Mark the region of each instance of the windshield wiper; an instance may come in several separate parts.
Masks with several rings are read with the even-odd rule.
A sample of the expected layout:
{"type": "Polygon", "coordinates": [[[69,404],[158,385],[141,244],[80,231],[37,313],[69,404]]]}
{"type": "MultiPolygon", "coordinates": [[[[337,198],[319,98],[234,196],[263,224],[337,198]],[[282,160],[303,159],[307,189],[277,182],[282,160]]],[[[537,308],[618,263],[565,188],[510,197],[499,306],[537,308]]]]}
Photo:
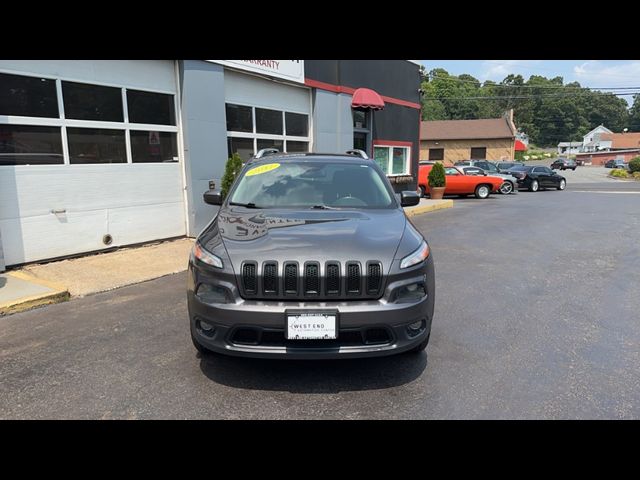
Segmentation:
{"type": "Polygon", "coordinates": [[[255,203],[251,202],[247,203],[233,202],[229,202],[229,205],[238,206],[242,206],[248,208],[259,209],[262,207],[257,206],[255,203]]]}
{"type": "Polygon", "coordinates": [[[338,208],[326,206],[328,205],[318,204],[320,205],[315,205],[309,208],[314,209],[319,209],[334,210],[338,210],[336,209],[338,208]]]}

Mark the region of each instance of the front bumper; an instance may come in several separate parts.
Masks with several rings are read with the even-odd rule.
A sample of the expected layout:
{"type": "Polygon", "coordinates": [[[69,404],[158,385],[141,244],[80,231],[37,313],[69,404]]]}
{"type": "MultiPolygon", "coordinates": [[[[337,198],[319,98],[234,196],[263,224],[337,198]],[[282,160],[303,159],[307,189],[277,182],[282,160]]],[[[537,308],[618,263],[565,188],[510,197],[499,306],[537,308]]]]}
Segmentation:
{"type": "Polygon", "coordinates": [[[391,355],[410,350],[426,339],[430,333],[434,307],[434,296],[435,292],[433,261],[431,255],[421,267],[412,272],[418,278],[425,279],[428,294],[418,301],[410,303],[394,303],[386,301],[387,295],[378,300],[324,301],[311,302],[272,300],[244,300],[238,297],[234,303],[218,304],[206,304],[193,294],[198,276],[197,268],[189,264],[188,305],[191,333],[197,343],[214,352],[231,355],[262,358],[315,359],[368,357],[391,355]],[[289,310],[322,311],[336,311],[338,319],[338,335],[336,340],[323,340],[305,341],[285,339],[286,314],[289,310]],[[417,334],[409,330],[408,325],[422,320],[422,327],[417,334]],[[200,328],[201,321],[214,327],[214,331],[207,332],[200,328]]]}

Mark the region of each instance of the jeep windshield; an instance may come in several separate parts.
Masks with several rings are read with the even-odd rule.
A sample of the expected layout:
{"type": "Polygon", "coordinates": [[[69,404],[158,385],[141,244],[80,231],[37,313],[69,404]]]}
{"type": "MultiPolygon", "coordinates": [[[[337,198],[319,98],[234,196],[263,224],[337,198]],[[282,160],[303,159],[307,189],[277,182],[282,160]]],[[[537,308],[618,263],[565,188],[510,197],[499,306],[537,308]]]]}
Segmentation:
{"type": "Polygon", "coordinates": [[[397,207],[396,200],[385,178],[371,165],[356,163],[312,161],[288,161],[280,163],[262,163],[246,170],[233,192],[229,201],[230,205],[250,205],[254,208],[351,208],[380,209],[397,207]]]}

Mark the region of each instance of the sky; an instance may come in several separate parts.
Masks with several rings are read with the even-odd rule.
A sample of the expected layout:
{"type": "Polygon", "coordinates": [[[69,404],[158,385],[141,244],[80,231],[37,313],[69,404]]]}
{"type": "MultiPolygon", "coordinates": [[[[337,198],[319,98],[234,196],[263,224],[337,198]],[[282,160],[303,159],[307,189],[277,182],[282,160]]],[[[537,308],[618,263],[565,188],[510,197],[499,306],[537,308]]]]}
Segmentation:
{"type": "MultiPolygon", "coordinates": [[[[428,71],[434,68],[443,68],[451,74],[457,75],[466,73],[471,75],[483,82],[487,80],[500,81],[510,74],[521,74],[526,81],[531,75],[539,75],[551,78],[558,76],[562,76],[565,83],[577,81],[583,86],[595,88],[600,87],[636,87],[640,90],[640,60],[419,60],[428,71]]],[[[630,106],[633,102],[632,96],[624,96],[630,106]]]]}

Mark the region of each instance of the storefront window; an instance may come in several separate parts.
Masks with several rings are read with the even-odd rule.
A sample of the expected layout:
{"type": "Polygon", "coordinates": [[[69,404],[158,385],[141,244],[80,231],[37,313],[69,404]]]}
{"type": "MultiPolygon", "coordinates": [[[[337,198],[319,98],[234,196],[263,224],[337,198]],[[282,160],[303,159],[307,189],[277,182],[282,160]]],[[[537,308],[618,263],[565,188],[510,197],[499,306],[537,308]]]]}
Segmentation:
{"type": "Polygon", "coordinates": [[[109,121],[114,122],[124,122],[123,111],[122,92],[120,88],[109,87],[87,84],[62,81],[62,87],[65,118],[81,120],[109,121]]]}
{"type": "Polygon", "coordinates": [[[178,161],[177,150],[177,137],[176,133],[170,132],[146,131],[130,131],[131,141],[131,145],[132,163],[139,163],[170,162],[178,161]]]}
{"type": "Polygon", "coordinates": [[[392,169],[391,174],[402,174],[406,173],[407,168],[406,167],[407,148],[399,148],[395,147],[397,148],[393,148],[393,152],[392,169]]]}
{"type": "Polygon", "coordinates": [[[374,160],[387,175],[405,175],[409,173],[410,163],[410,147],[396,146],[376,145],[374,148],[374,160]]]}
{"type": "Polygon", "coordinates": [[[379,166],[386,175],[388,173],[389,159],[389,147],[374,147],[374,160],[379,166]]]}
{"type": "Polygon", "coordinates": [[[358,110],[354,109],[353,112],[353,127],[357,129],[364,129],[368,128],[366,111],[362,110],[358,110]]]}
{"type": "Polygon", "coordinates": [[[354,149],[358,149],[362,150],[366,152],[367,150],[367,134],[362,132],[354,132],[354,139],[353,143],[354,145],[354,149]]]}

